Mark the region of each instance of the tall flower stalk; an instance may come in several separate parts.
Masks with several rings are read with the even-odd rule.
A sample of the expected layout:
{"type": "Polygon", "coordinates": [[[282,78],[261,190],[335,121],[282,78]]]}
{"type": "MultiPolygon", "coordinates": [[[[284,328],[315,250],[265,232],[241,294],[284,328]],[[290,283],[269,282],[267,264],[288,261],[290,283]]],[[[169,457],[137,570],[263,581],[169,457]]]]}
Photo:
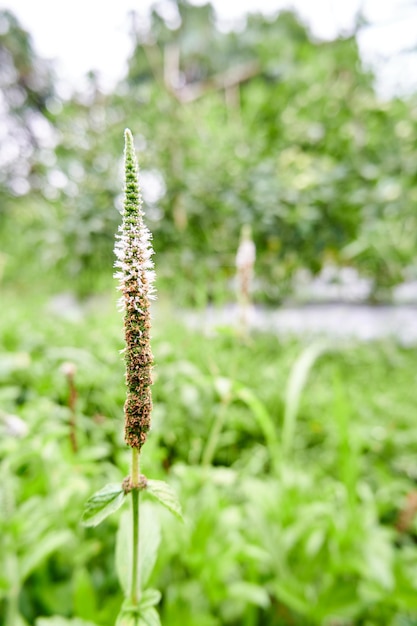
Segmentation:
{"type": "Polygon", "coordinates": [[[115,266],[119,269],[114,276],[119,279],[119,288],[122,293],[120,304],[124,312],[125,353],[127,396],[124,407],[125,423],[125,441],[132,449],[131,475],[126,488],[132,491],[132,549],[131,602],[136,605],[140,598],[139,563],[139,525],[140,451],[146,440],[151,421],[152,401],[151,393],[153,357],[150,344],[150,302],[154,297],[154,276],[152,256],[153,252],[150,233],[143,221],[142,201],[138,181],[138,166],[131,132],[126,128],[124,158],[125,180],[123,219],[116,240],[115,252],[117,259],[115,266]]]}
{"type": "MultiPolygon", "coordinates": [[[[124,320],[127,397],[124,409],[125,417],[125,442],[138,454],[146,440],[150,425],[152,406],[151,390],[153,357],[150,345],[150,302],[154,297],[154,276],[152,256],[153,252],[150,233],[143,221],[142,201],[138,183],[138,166],[134,149],[133,138],[130,131],[125,130],[125,190],[123,220],[117,236],[115,251],[117,257],[116,266],[119,270],[115,275],[120,281],[119,289],[122,293],[120,303],[125,313],[124,320]]],[[[138,475],[132,474],[132,486],[138,486],[138,475]]]]}
{"type": "MultiPolygon", "coordinates": [[[[128,581],[122,577],[120,581],[126,597],[117,621],[117,626],[140,626],[151,623],[158,626],[159,618],[154,606],[159,602],[160,594],[156,589],[143,589],[148,580],[140,580],[141,569],[139,548],[140,544],[139,504],[141,491],[146,491],[178,517],[182,517],[181,508],[171,487],[163,481],[148,479],[140,473],[140,452],[146,440],[151,423],[152,401],[151,391],[153,358],[150,342],[150,331],[151,327],[150,308],[151,300],[155,298],[151,235],[143,220],[142,202],[138,180],[138,166],[131,132],[127,129],[125,133],[124,168],[125,175],[123,217],[116,239],[115,252],[117,259],[115,265],[121,293],[120,305],[124,312],[125,356],[127,396],[124,406],[124,431],[126,444],[132,449],[132,455],[130,475],[121,484],[109,484],[90,498],[86,504],[83,517],[84,526],[95,526],[121,506],[128,495],[132,495],[132,528],[130,548],[130,554],[121,557],[131,563],[131,572],[128,581]]],[[[156,558],[157,543],[152,547],[153,553],[152,559],[156,558]]],[[[148,558],[150,548],[148,544],[147,548],[148,558]]]]}

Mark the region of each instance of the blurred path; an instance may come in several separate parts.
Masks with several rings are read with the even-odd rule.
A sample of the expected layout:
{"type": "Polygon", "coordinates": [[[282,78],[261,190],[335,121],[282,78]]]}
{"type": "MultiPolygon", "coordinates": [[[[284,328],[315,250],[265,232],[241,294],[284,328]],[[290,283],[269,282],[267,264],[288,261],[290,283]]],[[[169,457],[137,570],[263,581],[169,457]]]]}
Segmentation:
{"type": "MultiPolygon", "coordinates": [[[[417,303],[373,306],[361,303],[311,303],[284,305],[278,308],[270,308],[255,306],[248,310],[248,326],[256,331],[272,332],[284,337],[325,337],[343,340],[350,339],[369,341],[390,338],[405,346],[417,346],[417,303]]],[[[240,319],[239,309],[236,304],[220,307],[209,306],[206,310],[186,310],[176,309],[175,314],[177,318],[183,320],[189,327],[203,329],[210,332],[219,327],[238,328],[240,319]]],[[[81,303],[71,292],[57,294],[48,301],[47,310],[55,316],[76,322],[81,322],[88,311],[105,306],[105,310],[115,304],[107,296],[94,296],[81,303]]],[[[155,302],[155,314],[161,305],[155,302]]],[[[170,314],[174,313],[170,307],[170,314]]]]}
{"type": "MultiPolygon", "coordinates": [[[[254,306],[249,315],[249,326],[255,330],[274,332],[281,336],[293,336],[314,337],[321,336],[339,339],[351,338],[362,341],[367,341],[392,338],[404,346],[417,345],[417,305],[397,305],[375,306],[348,304],[310,304],[297,306],[284,306],[278,309],[268,309],[254,306]]],[[[209,308],[206,312],[186,311],[186,322],[193,327],[203,326],[209,330],[221,326],[230,326],[235,327],[239,319],[239,313],[236,305],[223,308],[209,308]]]]}

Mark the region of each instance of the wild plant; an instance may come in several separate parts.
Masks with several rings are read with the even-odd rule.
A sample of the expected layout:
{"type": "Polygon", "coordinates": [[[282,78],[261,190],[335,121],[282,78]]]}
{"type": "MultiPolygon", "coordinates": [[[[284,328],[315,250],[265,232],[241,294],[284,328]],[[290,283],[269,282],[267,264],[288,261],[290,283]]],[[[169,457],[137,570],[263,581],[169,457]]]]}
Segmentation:
{"type": "Polygon", "coordinates": [[[237,276],[236,274],[239,311],[240,330],[242,335],[246,336],[248,331],[249,317],[249,312],[251,304],[251,293],[255,260],[256,256],[256,248],[252,239],[251,228],[249,225],[242,226],[240,242],[236,256],[236,264],[237,276]]]}
{"type": "Polygon", "coordinates": [[[78,452],[78,445],[76,415],[77,391],[75,382],[76,366],[71,362],[64,362],[61,367],[61,371],[66,378],[68,387],[68,406],[70,414],[68,425],[69,425],[69,437],[72,450],[74,454],[78,452]]]}
{"type": "Polygon", "coordinates": [[[140,455],[151,425],[152,399],[151,391],[153,358],[150,342],[151,321],[150,302],[155,298],[151,235],[143,220],[142,202],[138,179],[138,166],[131,132],[126,128],[125,135],[124,166],[125,179],[123,217],[115,245],[117,277],[122,296],[120,302],[124,314],[125,356],[127,394],[124,410],[125,422],[124,427],[125,441],[132,451],[130,475],[120,484],[108,484],[87,501],[83,516],[84,526],[95,526],[120,507],[129,495],[131,500],[131,543],[120,541],[117,551],[119,578],[125,594],[125,598],[115,626],[158,626],[160,622],[155,606],[160,600],[160,591],[145,588],[149,572],[146,564],[147,575],[140,577],[145,567],[142,556],[144,541],[139,538],[143,531],[140,521],[140,494],[146,491],[177,516],[181,518],[181,509],[174,493],[169,485],[162,481],[149,479],[140,473],[140,455]],[[119,574],[130,569],[127,577],[119,574]]]}

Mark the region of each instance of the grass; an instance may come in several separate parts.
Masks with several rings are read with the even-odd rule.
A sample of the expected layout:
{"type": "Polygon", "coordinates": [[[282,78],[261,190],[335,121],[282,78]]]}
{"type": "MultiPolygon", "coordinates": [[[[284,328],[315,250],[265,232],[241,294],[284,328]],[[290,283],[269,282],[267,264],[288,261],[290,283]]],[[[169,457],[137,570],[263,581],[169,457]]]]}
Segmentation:
{"type": "MultiPolygon", "coordinates": [[[[209,335],[183,327],[179,314],[160,301],[154,311],[153,342],[155,369],[153,428],[142,459],[143,472],[171,483],[179,493],[187,522],[183,526],[159,509],[154,511],[161,527],[162,546],[149,581],[163,591],[159,610],[163,626],[346,625],[417,625],[417,526],[412,506],[417,481],[415,411],[417,351],[390,343],[330,346],[321,353],[318,348],[260,333],[242,343],[229,328],[209,335]],[[400,517],[408,522],[401,531],[397,528],[400,517]]],[[[120,512],[93,531],[78,524],[85,499],[105,482],[119,482],[129,471],[130,454],[123,442],[124,367],[119,351],[123,347],[122,324],[113,297],[104,296],[86,303],[79,318],[67,319],[49,313],[42,296],[23,298],[11,291],[6,298],[8,305],[0,322],[0,457],[2,480],[0,491],[0,623],[10,626],[25,624],[40,626],[112,626],[122,599],[114,566],[115,530],[120,512]],[[77,452],[71,446],[69,388],[62,366],[69,361],[75,364],[77,452]],[[9,415],[19,416],[28,432],[13,437],[9,415]]]]}

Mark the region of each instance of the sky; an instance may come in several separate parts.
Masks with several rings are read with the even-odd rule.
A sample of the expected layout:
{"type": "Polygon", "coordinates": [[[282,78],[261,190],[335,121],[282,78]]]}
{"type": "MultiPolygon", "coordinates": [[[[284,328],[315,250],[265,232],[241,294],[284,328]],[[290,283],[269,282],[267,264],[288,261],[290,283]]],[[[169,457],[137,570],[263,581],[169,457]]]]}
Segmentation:
{"type": "MultiPolygon", "coordinates": [[[[36,51],[44,58],[54,59],[60,77],[76,88],[82,88],[83,78],[88,71],[93,69],[98,71],[102,88],[109,89],[122,77],[131,48],[128,11],[135,10],[144,22],[152,0],[0,0],[0,8],[6,8],[15,13],[21,23],[32,35],[36,51]]],[[[352,28],[358,9],[361,8],[372,25],[361,33],[359,43],[363,59],[377,71],[379,91],[385,93],[406,91],[417,87],[417,53],[400,54],[403,50],[417,46],[417,0],[211,0],[223,28],[230,28],[236,21],[241,20],[243,12],[260,10],[265,13],[273,13],[282,8],[294,7],[316,37],[326,39],[348,32],[352,28]]],[[[201,4],[202,0],[194,0],[194,4],[201,4]]]]}

